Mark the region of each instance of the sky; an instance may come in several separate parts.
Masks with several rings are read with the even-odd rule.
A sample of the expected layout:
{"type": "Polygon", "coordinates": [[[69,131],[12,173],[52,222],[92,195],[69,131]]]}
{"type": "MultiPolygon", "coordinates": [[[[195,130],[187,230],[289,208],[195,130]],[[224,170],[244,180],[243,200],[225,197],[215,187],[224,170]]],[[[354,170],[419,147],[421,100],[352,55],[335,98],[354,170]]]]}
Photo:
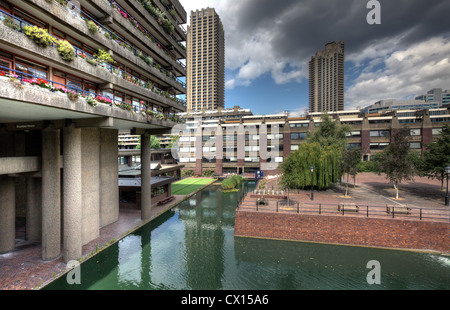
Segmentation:
{"type": "Polygon", "coordinates": [[[275,114],[289,111],[291,115],[303,115],[308,107],[308,63],[311,57],[329,42],[345,40],[345,87],[344,102],[345,110],[361,108],[383,99],[412,99],[434,88],[450,89],[450,0],[380,0],[380,24],[368,24],[367,17],[375,7],[368,5],[370,0],[180,0],[187,13],[188,23],[191,11],[208,7],[215,8],[224,26],[225,36],[225,108],[237,106],[252,109],[253,114],[275,114]]]}

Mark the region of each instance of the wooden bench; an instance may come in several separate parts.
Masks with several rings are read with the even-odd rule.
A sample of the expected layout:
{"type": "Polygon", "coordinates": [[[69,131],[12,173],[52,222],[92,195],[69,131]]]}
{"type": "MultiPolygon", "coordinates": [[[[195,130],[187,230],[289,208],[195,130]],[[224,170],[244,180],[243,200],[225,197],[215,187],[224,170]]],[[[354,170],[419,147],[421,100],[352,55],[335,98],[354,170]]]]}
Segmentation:
{"type": "Polygon", "coordinates": [[[341,212],[359,212],[359,207],[353,203],[345,203],[343,204],[339,204],[338,207],[338,211],[341,212]]]}
{"type": "Polygon", "coordinates": [[[175,196],[171,196],[169,197],[164,199],[158,202],[157,205],[163,205],[168,203],[174,200],[175,200],[176,197],[175,196]]]}
{"type": "Polygon", "coordinates": [[[386,208],[386,212],[389,214],[408,214],[408,215],[411,214],[411,208],[409,208],[405,206],[387,206],[386,208]]]}

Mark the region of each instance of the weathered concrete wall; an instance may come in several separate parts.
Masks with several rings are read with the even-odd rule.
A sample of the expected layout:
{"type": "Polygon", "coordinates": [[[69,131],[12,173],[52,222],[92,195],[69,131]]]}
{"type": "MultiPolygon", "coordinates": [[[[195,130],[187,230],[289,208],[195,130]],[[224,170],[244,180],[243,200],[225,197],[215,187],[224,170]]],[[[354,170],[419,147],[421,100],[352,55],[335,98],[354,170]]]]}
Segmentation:
{"type": "Polygon", "coordinates": [[[450,253],[450,223],[425,221],[417,221],[393,219],[360,218],[354,217],[279,213],[257,212],[247,212],[237,210],[235,220],[235,236],[291,240],[362,246],[435,251],[446,253],[450,253]]]}
{"type": "Polygon", "coordinates": [[[100,220],[99,203],[100,205],[100,177],[99,172],[100,162],[99,158],[100,150],[100,129],[96,128],[83,128],[81,133],[82,179],[82,244],[85,244],[99,236],[100,220]]]}
{"type": "Polygon", "coordinates": [[[118,178],[118,130],[100,129],[100,179],[101,183],[100,188],[100,226],[102,227],[115,222],[119,217],[119,201],[118,178]]]}

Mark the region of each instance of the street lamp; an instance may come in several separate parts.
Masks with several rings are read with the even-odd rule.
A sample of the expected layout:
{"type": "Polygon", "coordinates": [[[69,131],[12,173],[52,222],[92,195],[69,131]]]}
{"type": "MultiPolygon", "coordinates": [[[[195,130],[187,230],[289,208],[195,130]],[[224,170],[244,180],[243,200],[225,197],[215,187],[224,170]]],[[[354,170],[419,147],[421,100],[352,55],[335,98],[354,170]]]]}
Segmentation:
{"type": "Polygon", "coordinates": [[[449,179],[450,169],[450,165],[446,167],[445,170],[447,177],[447,185],[445,201],[445,205],[448,206],[449,206],[449,179]]]}
{"type": "Polygon", "coordinates": [[[314,168],[311,164],[310,168],[311,176],[311,200],[314,200],[313,191],[313,176],[314,168]]]}

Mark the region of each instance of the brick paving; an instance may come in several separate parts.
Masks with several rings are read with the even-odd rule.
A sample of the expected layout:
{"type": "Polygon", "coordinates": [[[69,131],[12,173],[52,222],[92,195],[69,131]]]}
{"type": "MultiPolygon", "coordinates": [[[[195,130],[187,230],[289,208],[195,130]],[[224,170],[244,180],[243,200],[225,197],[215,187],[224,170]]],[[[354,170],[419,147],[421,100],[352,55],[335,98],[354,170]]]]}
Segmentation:
{"type": "MultiPolygon", "coordinates": [[[[311,190],[301,190],[289,192],[289,198],[296,202],[300,205],[278,206],[278,212],[298,212],[319,213],[319,205],[321,214],[341,214],[337,208],[338,204],[354,204],[360,207],[358,212],[344,212],[345,215],[359,216],[382,217],[393,217],[385,211],[387,206],[405,206],[411,209],[408,215],[394,214],[395,218],[423,220],[450,221],[450,208],[444,205],[445,190],[441,190],[440,181],[423,177],[417,178],[412,182],[406,182],[400,185],[399,200],[395,199],[395,190],[384,176],[371,173],[359,173],[356,178],[356,187],[353,186],[353,179],[348,180],[350,184],[347,198],[345,195],[345,184],[337,184],[329,189],[321,191],[313,190],[314,200],[311,200],[311,190]]],[[[253,193],[246,196],[240,207],[249,210],[256,210],[256,202],[257,196],[253,193]]],[[[262,211],[277,212],[277,199],[268,199],[268,205],[259,205],[257,210],[262,211]]],[[[266,189],[281,192],[279,185],[279,178],[266,179],[266,189]]],[[[284,190],[283,195],[287,195],[284,190]]]]}
{"type": "MultiPolygon", "coordinates": [[[[27,242],[22,239],[16,239],[16,247],[14,251],[6,254],[0,255],[0,290],[30,290],[39,288],[54,279],[54,277],[65,271],[66,265],[63,260],[62,256],[51,261],[42,261],[41,256],[41,247],[40,243],[27,242]]],[[[100,248],[113,239],[118,240],[133,230],[148,222],[141,221],[141,214],[140,210],[120,210],[119,219],[118,221],[100,229],[99,237],[85,245],[82,248],[83,257],[85,257],[98,247],[100,248]]],[[[177,198],[169,204],[161,206],[152,206],[152,215],[150,221],[167,211],[184,199],[186,196],[174,196],[177,198]]],[[[19,233],[16,237],[20,237],[19,233]]]]}

